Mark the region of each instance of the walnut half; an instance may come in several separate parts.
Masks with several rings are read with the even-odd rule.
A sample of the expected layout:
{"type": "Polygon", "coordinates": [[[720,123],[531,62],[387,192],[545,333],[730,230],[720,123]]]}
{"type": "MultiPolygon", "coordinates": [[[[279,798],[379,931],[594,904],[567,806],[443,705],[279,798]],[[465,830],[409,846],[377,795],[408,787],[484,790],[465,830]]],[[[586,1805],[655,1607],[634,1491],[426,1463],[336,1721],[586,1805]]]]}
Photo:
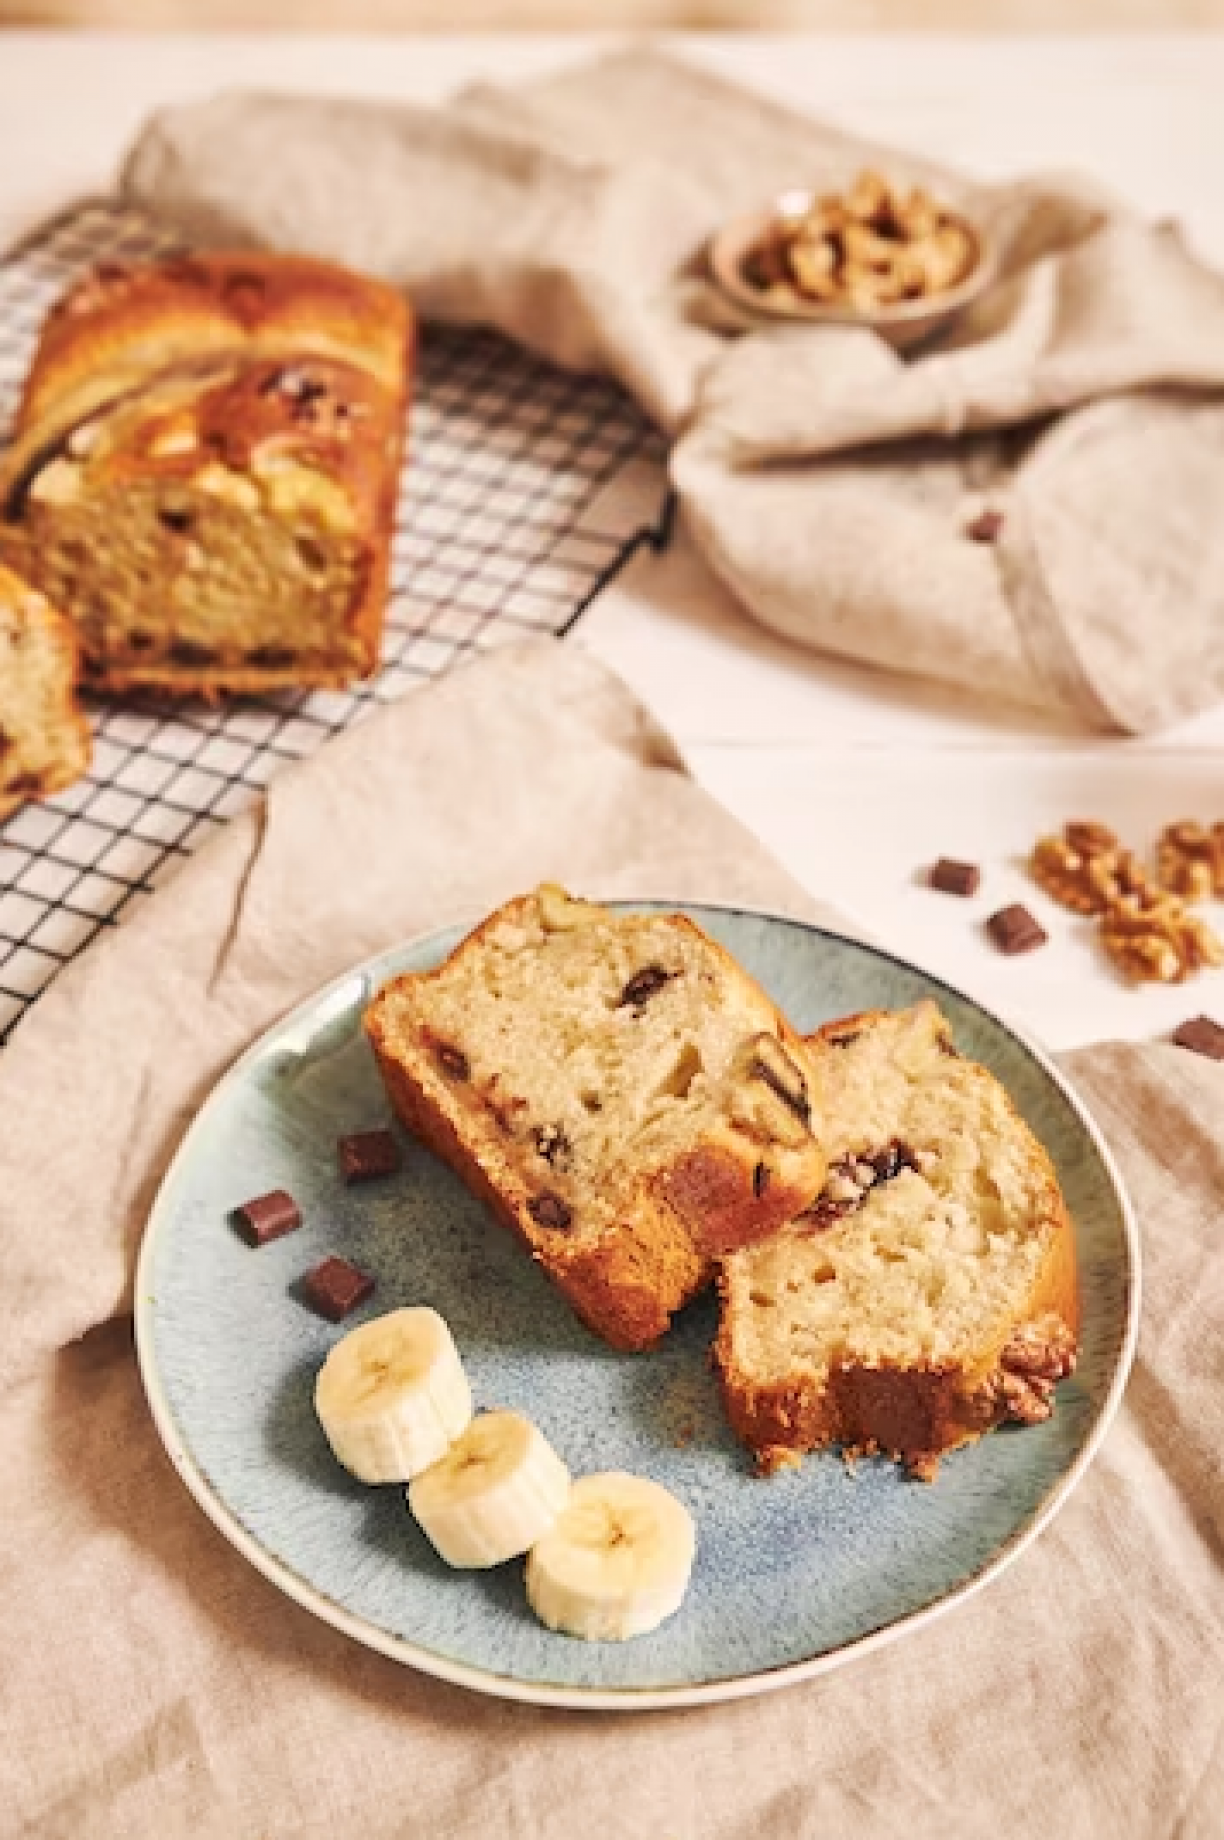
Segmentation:
{"type": "Polygon", "coordinates": [[[1077,914],[1092,915],[1104,913],[1122,897],[1147,891],[1149,884],[1147,876],[1133,853],[1123,848],[1114,833],[1100,823],[1075,821],[1066,825],[1062,834],[1042,837],[1033,848],[1029,866],[1034,879],[1053,899],[1077,914]]]}
{"type": "Polygon", "coordinates": [[[1075,1338],[1060,1317],[1052,1314],[1018,1328],[1000,1353],[998,1368],[984,1390],[983,1405],[994,1415],[1026,1424],[1040,1423],[1051,1417],[1054,1407],[1054,1390],[1058,1381],[1074,1371],[1076,1360],[1075,1338]]]}
{"type": "Polygon", "coordinates": [[[1157,874],[1160,885],[1188,902],[1204,901],[1224,894],[1224,821],[1209,828],[1194,821],[1180,821],[1166,826],[1157,843],[1157,874]]]}
{"type": "Polygon", "coordinates": [[[1200,969],[1224,965],[1224,945],[1210,927],[1191,912],[1177,895],[1156,891],[1122,898],[1105,915],[1100,929],[1104,950],[1124,976],[1136,982],[1180,982],[1200,969]]]}

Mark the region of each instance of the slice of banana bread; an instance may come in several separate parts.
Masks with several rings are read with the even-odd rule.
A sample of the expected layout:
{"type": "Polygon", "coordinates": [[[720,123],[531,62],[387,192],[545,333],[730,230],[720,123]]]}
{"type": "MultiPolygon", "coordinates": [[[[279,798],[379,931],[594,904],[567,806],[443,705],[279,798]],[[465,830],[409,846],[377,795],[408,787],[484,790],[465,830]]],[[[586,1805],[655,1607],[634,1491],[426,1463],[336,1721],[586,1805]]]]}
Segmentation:
{"type": "Polygon", "coordinates": [[[1075,1366],[1077,1291],[1073,1230],[1049,1159],[990,1072],[956,1053],[946,1021],[931,1001],[908,1010],[865,1014],[827,1025],[810,1044],[822,1059],[823,1131],[831,1172],[817,1204],[767,1241],[731,1255],[719,1270],[722,1312],[714,1355],[731,1424],[768,1470],[826,1444],[894,1454],[918,1474],[933,1476],[940,1455],[1008,1418],[1032,1424],[1051,1415],[1055,1383],[1075,1366]]]}
{"type": "Polygon", "coordinates": [[[522,1240],[583,1321],[613,1346],[642,1349],[660,1338],[672,1316],[711,1276],[714,1257],[778,1228],[813,1201],[825,1180],[826,1160],[809,1126],[819,1114],[816,1060],[765,994],[721,948],[684,916],[618,916],[549,885],[496,911],[434,973],[402,975],[383,989],[367,1011],[366,1026],[393,1104],[405,1124],[446,1160],[522,1240]]]}
{"type": "Polygon", "coordinates": [[[77,644],[72,627],[45,599],[0,564],[0,820],[25,800],[49,795],[74,782],[88,767],[90,748],[89,728],[78,706],[75,691],[78,672],[77,644]]]}

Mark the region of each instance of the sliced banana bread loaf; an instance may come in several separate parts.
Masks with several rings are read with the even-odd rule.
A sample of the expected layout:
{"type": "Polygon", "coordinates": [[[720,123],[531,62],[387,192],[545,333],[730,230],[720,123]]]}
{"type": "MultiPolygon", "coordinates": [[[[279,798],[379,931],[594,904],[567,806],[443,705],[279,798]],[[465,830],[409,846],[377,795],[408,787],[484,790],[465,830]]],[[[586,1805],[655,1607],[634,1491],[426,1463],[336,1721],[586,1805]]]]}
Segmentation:
{"type": "Polygon", "coordinates": [[[0,553],[69,615],[80,630],[88,681],[105,690],[146,689],[189,694],[345,683],[375,668],[382,628],[411,352],[411,322],[406,304],[392,289],[329,264],[284,255],[209,254],[142,266],[113,265],[87,276],[55,309],[46,325],[19,413],[14,444],[0,469],[0,553]]]}
{"type": "Polygon", "coordinates": [[[811,1044],[823,1062],[823,1132],[831,1173],[816,1204],[768,1240],[729,1256],[719,1271],[723,1313],[714,1351],[730,1421],[767,1469],[829,1444],[894,1454],[920,1474],[933,1475],[940,1454],[1009,1419],[1032,1423],[1051,1415],[1055,1382],[1073,1369],[1078,1322],[1074,1233],[1049,1159],[990,1072],[956,1053],[947,1023],[933,1002],[907,1010],[866,1014],[828,1025],[811,1044]]]}
{"type": "Polygon", "coordinates": [[[89,729],[75,699],[79,652],[72,627],[41,595],[0,564],[0,820],[25,800],[49,795],[71,784],[87,769],[90,753],[89,729]]]}
{"type": "Polygon", "coordinates": [[[744,970],[684,916],[620,916],[547,886],[496,911],[433,973],[404,975],[383,988],[367,1012],[366,1026],[393,1104],[406,1125],[449,1162],[521,1239],[588,1326],[616,1347],[643,1348],[660,1338],[672,1314],[710,1278],[714,1257],[778,1228],[811,1203],[825,1180],[825,1157],[810,1128],[819,1115],[816,1059],[744,970]]]}

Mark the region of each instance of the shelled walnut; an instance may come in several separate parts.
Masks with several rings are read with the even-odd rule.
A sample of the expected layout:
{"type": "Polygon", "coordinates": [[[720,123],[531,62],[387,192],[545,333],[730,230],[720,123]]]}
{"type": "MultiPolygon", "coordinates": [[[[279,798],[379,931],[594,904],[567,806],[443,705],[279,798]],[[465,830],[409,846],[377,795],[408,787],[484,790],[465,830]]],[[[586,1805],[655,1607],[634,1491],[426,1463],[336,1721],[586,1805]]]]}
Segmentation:
{"type": "Polygon", "coordinates": [[[1162,887],[1171,891],[1187,902],[1197,902],[1224,895],[1224,822],[1215,823],[1211,828],[1193,821],[1180,821],[1166,826],[1157,843],[1157,879],[1162,887]]]}
{"type": "Polygon", "coordinates": [[[1032,850],[1028,864],[1034,879],[1052,899],[1077,914],[1099,918],[1102,945],[1114,965],[1132,982],[1180,982],[1201,969],[1224,966],[1224,944],[1208,924],[1189,910],[1189,903],[1224,894],[1224,821],[1209,827],[1188,820],[1169,824],[1161,834],[1157,848],[1157,872],[1154,878],[1110,828],[1094,820],[1068,822],[1061,832],[1040,837],[1032,850]]]}
{"type": "Polygon", "coordinates": [[[1104,916],[1101,927],[1102,945],[1118,969],[1134,982],[1181,982],[1197,970],[1224,965],[1224,945],[1210,927],[1190,911],[1178,896],[1161,890],[1122,898],[1104,916]]]}
{"type": "Polygon", "coordinates": [[[775,302],[845,306],[866,314],[902,301],[927,298],[948,292],[968,279],[980,258],[976,235],[965,220],[917,186],[903,194],[877,172],[863,171],[845,193],[812,197],[801,211],[778,216],[744,261],[744,277],[775,302]]]}
{"type": "Polygon", "coordinates": [[[1050,834],[1039,839],[1030,856],[1030,868],[1034,878],[1051,898],[1074,912],[1089,916],[1107,912],[1124,897],[1142,895],[1150,891],[1149,878],[1133,853],[1123,848],[1115,834],[1099,822],[1068,822],[1061,835],[1050,834]]]}

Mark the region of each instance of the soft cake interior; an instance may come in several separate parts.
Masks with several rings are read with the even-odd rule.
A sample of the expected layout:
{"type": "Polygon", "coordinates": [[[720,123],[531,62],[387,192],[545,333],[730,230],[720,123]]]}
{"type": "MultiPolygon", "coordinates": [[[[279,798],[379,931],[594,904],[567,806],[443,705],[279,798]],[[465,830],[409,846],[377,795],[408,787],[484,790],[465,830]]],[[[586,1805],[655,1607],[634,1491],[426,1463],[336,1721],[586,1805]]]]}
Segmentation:
{"type": "Polygon", "coordinates": [[[665,918],[611,921],[601,908],[544,890],[540,899],[489,925],[434,978],[408,980],[387,999],[387,1027],[407,1052],[430,1055],[494,1155],[516,1166],[529,1184],[573,1206],[571,1233],[594,1237],[616,1221],[627,1190],[652,1166],[661,1166],[731,1120],[762,1127],[797,1152],[812,1144],[805,1120],[811,1101],[805,1078],[773,1037],[761,1044],[773,1016],[765,1000],[731,976],[702,935],[665,918]],[[745,1054],[770,1061],[766,1077],[746,1078],[745,1054]],[[533,1032],[523,1026],[531,1015],[540,1019],[533,1032]]]}
{"type": "Polygon", "coordinates": [[[815,1207],[781,1233],[730,1258],[724,1271],[725,1327],[737,1369],[759,1387],[793,1380],[798,1372],[822,1380],[836,1364],[954,1365],[967,1351],[991,1345],[1028,1295],[1057,1223],[1050,1210],[1049,1173],[1016,1123],[1002,1087],[952,1050],[945,1022],[934,1004],[925,1003],[882,1019],[858,1035],[849,1026],[842,1045],[829,1047],[823,1116],[832,1172],[815,1207]]]}
{"type": "Polygon", "coordinates": [[[365,553],[362,543],[303,511],[294,519],[267,508],[246,479],[218,468],[207,481],[145,479],[102,487],[53,508],[32,500],[5,550],[14,564],[74,618],[93,675],[121,666],[127,673],[158,665],[195,670],[209,665],[275,670],[311,659],[361,664],[361,645],[345,625],[364,588],[365,553]]]}
{"type": "Polygon", "coordinates": [[[220,361],[170,372],[80,416],[28,459],[9,492],[0,529],[0,548],[13,567],[72,618],[79,632],[88,676],[125,683],[162,682],[186,672],[196,685],[237,673],[306,672],[314,665],[350,678],[368,662],[353,622],[369,584],[370,550],[359,529],[355,500],[334,472],[340,456],[360,450],[362,478],[370,460],[366,435],[376,404],[369,380],[338,364],[220,361]]]}
{"type": "Polygon", "coordinates": [[[55,790],[84,766],[84,744],[69,706],[72,690],[71,662],[55,631],[39,617],[39,602],[21,588],[12,596],[0,585],[0,800],[55,790]]]}

